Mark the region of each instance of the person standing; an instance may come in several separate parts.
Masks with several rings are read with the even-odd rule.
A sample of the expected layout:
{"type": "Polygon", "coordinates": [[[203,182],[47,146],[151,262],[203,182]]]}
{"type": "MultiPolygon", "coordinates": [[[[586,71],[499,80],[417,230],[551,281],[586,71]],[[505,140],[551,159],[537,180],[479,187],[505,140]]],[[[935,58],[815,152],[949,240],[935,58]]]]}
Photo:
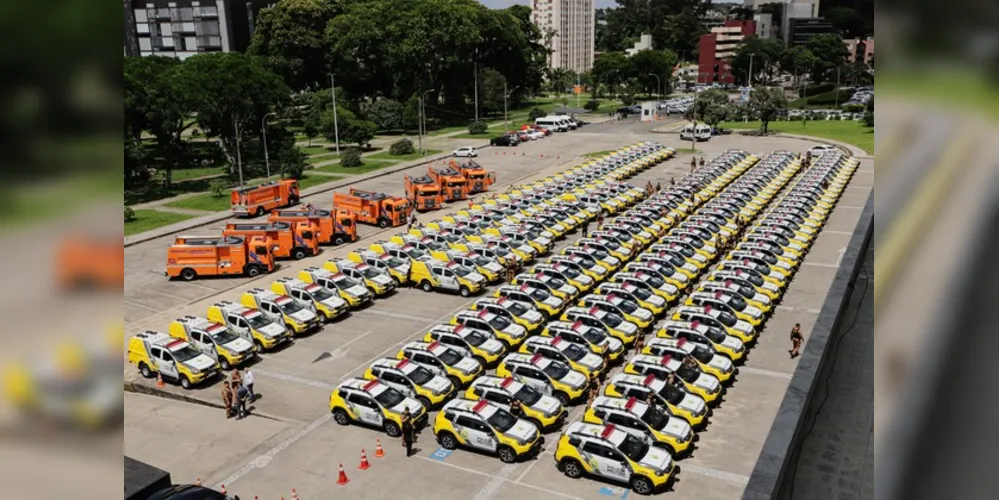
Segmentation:
{"type": "Polygon", "coordinates": [[[412,230],[412,229],[417,223],[417,219],[415,209],[411,214],[409,222],[408,229],[406,230],[412,230]]]}
{"type": "Polygon", "coordinates": [[[801,333],[800,323],[796,323],[792,329],[790,333],[790,339],[792,343],[792,349],[788,351],[792,359],[800,355],[800,349],[804,339],[801,333]]]}
{"type": "Polygon", "coordinates": [[[697,162],[696,157],[692,157],[691,160],[690,168],[690,172],[693,173],[697,166],[697,162]]]}
{"type": "Polygon", "coordinates": [[[242,419],[248,414],[247,407],[247,401],[249,393],[245,386],[239,386],[236,392],[236,397],[237,419],[242,419]]]}
{"type": "Polygon", "coordinates": [[[602,230],[603,220],[604,222],[604,216],[602,211],[598,216],[597,219],[597,228],[598,230],[602,230]]]}
{"type": "Polygon", "coordinates": [[[233,407],[234,399],[235,395],[231,388],[230,381],[224,379],[222,387],[222,398],[227,420],[233,416],[233,407]]]}
{"type": "Polygon", "coordinates": [[[598,395],[599,391],[599,381],[595,373],[591,373],[589,382],[590,384],[589,388],[588,401],[588,405],[592,404],[595,399],[598,395]]]}
{"type": "Polygon", "coordinates": [[[589,219],[584,219],[582,223],[582,237],[586,238],[589,232],[589,219]]]}
{"type": "Polygon", "coordinates": [[[518,419],[523,418],[520,401],[514,398],[511,404],[510,409],[511,414],[518,419]]]}
{"type": "Polygon", "coordinates": [[[255,400],[254,383],[254,378],[253,374],[249,368],[245,368],[242,379],[243,385],[247,388],[249,397],[249,401],[252,402],[255,400]]]}
{"type": "Polygon", "coordinates": [[[402,436],[403,446],[406,450],[406,458],[410,457],[412,453],[412,448],[414,440],[414,431],[412,417],[409,407],[406,405],[402,417],[402,436]]]}
{"type": "Polygon", "coordinates": [[[243,384],[242,377],[238,369],[234,369],[231,375],[232,388],[235,392],[243,384]]]}
{"type": "Polygon", "coordinates": [[[699,159],[699,166],[703,167],[705,164],[705,160],[703,156],[702,155],[699,159]]]}
{"type": "Polygon", "coordinates": [[[654,190],[657,194],[662,189],[661,184],[657,181],[656,185],[655,186],[654,190]]]}

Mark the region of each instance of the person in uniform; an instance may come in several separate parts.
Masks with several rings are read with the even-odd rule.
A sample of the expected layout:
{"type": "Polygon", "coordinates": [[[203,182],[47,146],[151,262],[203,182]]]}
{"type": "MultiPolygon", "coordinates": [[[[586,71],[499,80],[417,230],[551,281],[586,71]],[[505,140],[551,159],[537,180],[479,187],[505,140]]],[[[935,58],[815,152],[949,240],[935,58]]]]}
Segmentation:
{"type": "Polygon", "coordinates": [[[800,355],[800,349],[803,342],[803,337],[801,333],[800,323],[796,323],[792,329],[790,333],[790,339],[792,343],[792,349],[788,351],[792,359],[800,355]]]}
{"type": "Polygon", "coordinates": [[[402,442],[403,446],[406,450],[406,457],[410,457],[412,453],[412,447],[415,440],[414,424],[412,418],[408,405],[404,410],[402,417],[402,442]]]}

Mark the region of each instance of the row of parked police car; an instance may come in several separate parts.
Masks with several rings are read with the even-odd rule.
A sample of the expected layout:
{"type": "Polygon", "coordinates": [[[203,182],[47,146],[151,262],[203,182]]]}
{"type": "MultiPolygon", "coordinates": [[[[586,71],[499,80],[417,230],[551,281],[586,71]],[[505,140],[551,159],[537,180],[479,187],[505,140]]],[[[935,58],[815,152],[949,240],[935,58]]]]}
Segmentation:
{"type": "Polygon", "coordinates": [[[564,427],[568,406],[583,401],[590,385],[616,365],[623,365],[583,413],[582,420],[566,426],[553,452],[559,469],[572,478],[588,474],[630,485],[636,493],[648,494],[668,486],[679,470],[673,459],[687,455],[738,370],[733,366],[743,361],[801,261],[856,168],[856,161],[834,152],[823,155],[809,168],[789,152],[776,152],[760,162],[753,156],[732,150],[686,179],[614,218],[592,238],[585,238],[497,290],[494,298],[478,300],[469,312],[458,313],[449,324],[432,327],[421,341],[406,344],[395,357],[375,361],[361,378],[346,381],[331,394],[330,408],[338,424],[361,423],[398,436],[402,411],[409,408],[419,426],[430,425],[430,411],[439,409],[432,425],[437,441],[445,448],[465,447],[495,454],[505,463],[536,455],[544,445],[543,433],[564,427]],[[655,335],[626,361],[623,352],[654,329],[655,335]],[[655,329],[655,318],[669,316],[655,329]]]}
{"type": "Polygon", "coordinates": [[[584,165],[469,208],[457,215],[371,245],[368,249],[350,252],[345,259],[335,259],[300,271],[299,276],[278,279],[268,288],[255,288],[245,291],[238,302],[221,300],[208,308],[206,317],[184,316],[171,323],[166,333],[147,331],[130,338],[127,357],[145,377],[161,376],[186,388],[212,379],[220,370],[238,366],[253,358],[258,352],[270,350],[374,300],[391,294],[398,287],[412,284],[426,290],[454,291],[464,296],[480,292],[486,283],[499,281],[507,268],[516,268],[535,259],[539,251],[551,248],[551,239],[565,237],[583,218],[592,219],[602,210],[616,211],[639,195],[638,191],[616,181],[671,156],[674,151],[659,145],[641,144],[625,149],[602,162],[584,165]]]}

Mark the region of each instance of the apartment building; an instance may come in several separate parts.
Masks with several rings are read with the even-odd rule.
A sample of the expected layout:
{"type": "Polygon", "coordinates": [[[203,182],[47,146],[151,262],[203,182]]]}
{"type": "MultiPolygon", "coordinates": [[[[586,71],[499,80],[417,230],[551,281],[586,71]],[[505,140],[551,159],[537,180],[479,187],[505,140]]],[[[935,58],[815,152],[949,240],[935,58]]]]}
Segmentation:
{"type": "Polygon", "coordinates": [[[730,62],[737,52],[746,37],[755,36],[757,29],[756,21],[751,20],[727,20],[722,27],[711,28],[710,33],[701,36],[699,40],[699,50],[698,73],[697,82],[701,84],[710,84],[714,83],[725,84],[734,83],[735,77],[731,73],[730,62]]]}
{"type": "Polygon", "coordinates": [[[549,48],[548,65],[553,68],[568,69],[577,72],[584,72],[592,69],[594,57],[595,37],[595,17],[594,0],[532,0],[532,9],[531,20],[541,31],[549,48]]]}
{"type": "Polygon", "coordinates": [[[125,0],[124,56],[145,56],[154,55],[174,57],[183,59],[199,53],[212,52],[244,51],[248,46],[253,32],[254,20],[260,10],[273,4],[277,0],[125,0]]]}

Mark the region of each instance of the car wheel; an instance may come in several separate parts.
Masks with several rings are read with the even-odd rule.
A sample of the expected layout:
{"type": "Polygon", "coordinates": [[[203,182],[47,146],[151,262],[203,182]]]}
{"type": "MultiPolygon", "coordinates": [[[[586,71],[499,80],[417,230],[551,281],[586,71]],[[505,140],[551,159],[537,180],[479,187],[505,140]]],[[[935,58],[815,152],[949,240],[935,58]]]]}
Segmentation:
{"type": "Polygon", "coordinates": [[[464,286],[461,286],[459,290],[459,294],[463,297],[468,297],[470,296],[470,292],[468,288],[464,286]]]}
{"type": "Polygon", "coordinates": [[[634,476],[631,480],[631,487],[634,492],[641,495],[648,495],[652,493],[652,485],[651,481],[647,478],[642,476],[634,476]]]}
{"type": "Polygon", "coordinates": [[[262,207],[258,207],[256,211],[255,210],[255,215],[256,217],[260,217],[264,215],[264,210],[262,207]]]}
{"type": "Polygon", "coordinates": [[[500,459],[503,463],[514,463],[517,457],[513,449],[507,446],[503,446],[498,450],[498,454],[500,459]]]}
{"type": "Polygon", "coordinates": [[[185,375],[181,375],[180,380],[181,387],[185,389],[190,389],[192,385],[192,384],[189,378],[185,375]]]}
{"type": "Polygon", "coordinates": [[[197,274],[195,270],[191,268],[184,268],[180,274],[180,278],[185,281],[190,281],[196,278],[197,274]]]}
{"type": "Polygon", "coordinates": [[[444,448],[450,450],[454,450],[457,446],[457,441],[455,437],[449,432],[442,432],[438,437],[438,443],[444,448]]]}
{"type": "Polygon", "coordinates": [[[565,393],[560,391],[554,392],[554,397],[559,401],[562,406],[568,406],[570,400],[569,396],[565,393]]]}
{"type": "Polygon", "coordinates": [[[345,426],[350,424],[350,418],[344,410],[340,408],[333,409],[333,419],[340,425],[345,426]]]}
{"type": "Polygon", "coordinates": [[[345,238],[342,236],[336,236],[333,241],[333,245],[337,246],[341,245],[345,243],[345,238]]]}
{"type": "Polygon", "coordinates": [[[455,388],[456,389],[458,389],[462,387],[462,383],[460,379],[458,377],[451,375],[446,376],[455,388]]]}
{"type": "Polygon", "coordinates": [[[251,265],[246,268],[246,275],[249,277],[254,277],[258,276],[262,273],[262,269],[256,265],[251,265]]]}
{"type": "Polygon", "coordinates": [[[146,378],[152,378],[154,375],[150,368],[144,363],[139,363],[138,367],[141,375],[146,378]]]}
{"type": "Polygon", "coordinates": [[[401,435],[401,430],[399,426],[395,422],[389,421],[384,422],[384,427],[386,434],[390,437],[397,437],[401,435]]]}
{"type": "Polygon", "coordinates": [[[230,363],[226,358],[220,356],[219,361],[220,365],[223,370],[228,370],[232,367],[230,363]]]}
{"type": "Polygon", "coordinates": [[[474,358],[477,362],[484,367],[486,367],[487,363],[485,359],[481,356],[476,355],[474,358]]]}
{"type": "Polygon", "coordinates": [[[386,219],[379,219],[378,223],[378,227],[381,228],[387,228],[389,225],[389,221],[386,219]]]}
{"type": "Polygon", "coordinates": [[[258,353],[263,351],[264,347],[260,341],[255,339],[253,341],[254,346],[255,346],[258,353]]]}
{"type": "Polygon", "coordinates": [[[423,396],[418,396],[417,399],[426,409],[429,413],[432,407],[432,403],[431,402],[427,397],[423,396]]]}
{"type": "Polygon", "coordinates": [[[560,461],[560,467],[565,475],[570,478],[576,479],[582,476],[583,472],[582,466],[576,459],[567,458],[560,461]]]}
{"type": "Polygon", "coordinates": [[[292,256],[294,260],[300,260],[306,257],[307,253],[304,249],[300,248],[293,250],[293,254],[292,256]]]}
{"type": "Polygon", "coordinates": [[[433,288],[430,282],[428,281],[423,281],[420,285],[421,289],[425,292],[432,292],[433,288]]]}

